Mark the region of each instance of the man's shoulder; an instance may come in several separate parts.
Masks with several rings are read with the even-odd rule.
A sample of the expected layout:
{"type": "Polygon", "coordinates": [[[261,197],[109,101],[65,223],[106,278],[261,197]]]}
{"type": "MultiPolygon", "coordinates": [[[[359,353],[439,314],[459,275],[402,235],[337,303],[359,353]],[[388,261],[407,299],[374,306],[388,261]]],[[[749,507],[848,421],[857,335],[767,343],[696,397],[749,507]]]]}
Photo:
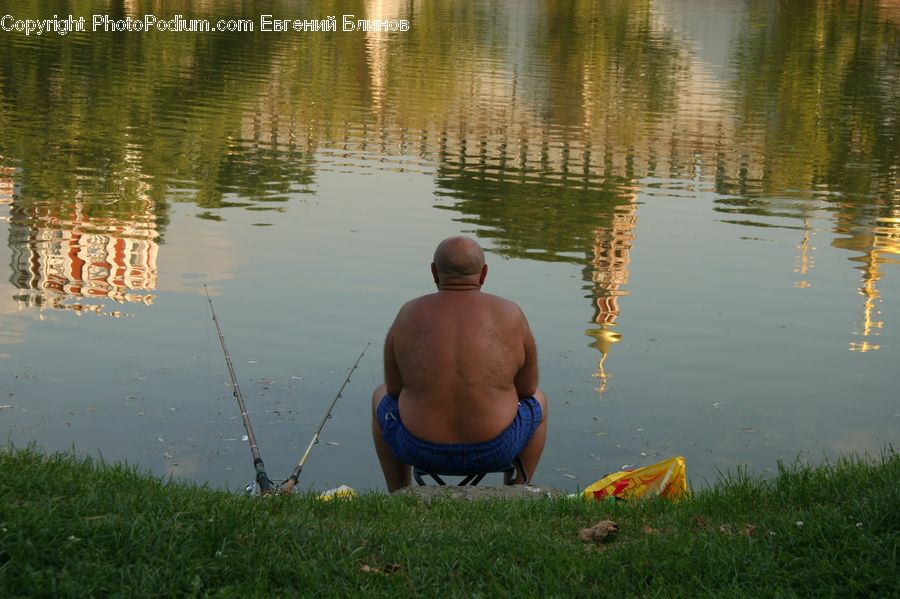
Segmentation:
{"type": "Polygon", "coordinates": [[[498,308],[519,314],[523,312],[517,303],[501,296],[482,292],[485,300],[490,302],[497,306],[498,308]]]}
{"type": "Polygon", "coordinates": [[[398,318],[411,315],[420,310],[421,310],[434,302],[437,295],[433,293],[417,297],[406,301],[400,308],[398,312],[398,318]]]}
{"type": "Polygon", "coordinates": [[[413,309],[417,307],[431,303],[435,301],[438,295],[437,293],[430,293],[410,299],[403,304],[400,309],[402,311],[409,309],[413,309]]]}

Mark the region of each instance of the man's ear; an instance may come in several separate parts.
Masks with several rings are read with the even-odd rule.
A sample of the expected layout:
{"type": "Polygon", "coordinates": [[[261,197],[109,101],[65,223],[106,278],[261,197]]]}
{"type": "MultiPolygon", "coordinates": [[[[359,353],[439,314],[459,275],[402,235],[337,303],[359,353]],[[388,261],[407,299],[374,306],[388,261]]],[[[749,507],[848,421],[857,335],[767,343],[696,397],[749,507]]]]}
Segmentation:
{"type": "Polygon", "coordinates": [[[437,269],[435,264],[431,262],[431,270],[434,282],[437,285],[439,285],[439,281],[437,269]]]}
{"type": "Polygon", "coordinates": [[[488,266],[486,263],[482,268],[480,275],[479,282],[479,286],[483,285],[487,275],[488,270],[488,266]]]}

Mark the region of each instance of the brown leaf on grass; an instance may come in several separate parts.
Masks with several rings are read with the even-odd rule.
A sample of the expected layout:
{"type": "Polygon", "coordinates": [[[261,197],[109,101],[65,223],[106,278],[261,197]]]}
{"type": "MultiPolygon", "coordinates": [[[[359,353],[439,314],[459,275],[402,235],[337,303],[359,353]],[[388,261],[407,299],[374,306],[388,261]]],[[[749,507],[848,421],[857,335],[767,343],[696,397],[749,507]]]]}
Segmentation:
{"type": "Polygon", "coordinates": [[[706,521],[704,517],[703,516],[699,516],[696,520],[696,525],[700,528],[702,529],[706,527],[706,521]]]}
{"type": "Polygon", "coordinates": [[[659,530],[655,529],[648,525],[644,525],[642,529],[645,534],[655,534],[659,532],[659,530]]]}
{"type": "Polygon", "coordinates": [[[401,567],[400,564],[387,564],[382,568],[372,567],[365,564],[361,564],[359,569],[363,572],[375,574],[391,574],[399,571],[401,567]]]}
{"type": "Polygon", "coordinates": [[[613,541],[618,530],[618,525],[614,522],[607,520],[599,522],[591,527],[580,530],[578,535],[583,541],[599,543],[613,541]]]}
{"type": "Polygon", "coordinates": [[[750,524],[745,524],[743,528],[737,531],[728,524],[724,524],[719,527],[719,532],[729,535],[733,535],[735,534],[745,536],[756,536],[758,531],[757,526],[750,524]]]}

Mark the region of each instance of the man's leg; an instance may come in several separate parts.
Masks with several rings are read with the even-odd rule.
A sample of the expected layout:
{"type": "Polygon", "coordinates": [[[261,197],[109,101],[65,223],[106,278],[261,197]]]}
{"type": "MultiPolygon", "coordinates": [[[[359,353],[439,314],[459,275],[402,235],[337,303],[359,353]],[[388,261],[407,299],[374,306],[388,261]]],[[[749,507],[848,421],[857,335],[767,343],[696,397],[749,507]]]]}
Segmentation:
{"type": "MultiPolygon", "coordinates": [[[[525,447],[519,455],[523,465],[529,476],[529,480],[533,477],[544,448],[547,432],[548,402],[546,397],[541,390],[537,390],[534,396],[540,404],[542,411],[542,421],[525,447]]],[[[521,476],[517,474],[515,484],[523,484],[524,481],[521,476]]]]}
{"type": "Polygon", "coordinates": [[[372,430],[375,447],[389,492],[393,492],[411,484],[411,467],[401,462],[394,454],[390,448],[383,440],[381,427],[377,419],[377,406],[386,393],[385,384],[375,388],[372,398],[372,430]]]}

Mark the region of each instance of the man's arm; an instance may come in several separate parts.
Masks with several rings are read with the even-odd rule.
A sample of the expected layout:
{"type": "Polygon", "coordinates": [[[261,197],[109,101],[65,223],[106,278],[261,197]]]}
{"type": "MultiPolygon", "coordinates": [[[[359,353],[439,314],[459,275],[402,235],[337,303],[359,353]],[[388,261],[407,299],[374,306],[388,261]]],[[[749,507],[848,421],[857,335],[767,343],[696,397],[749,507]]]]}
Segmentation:
{"type": "Polygon", "coordinates": [[[398,397],[403,387],[402,377],[398,366],[394,352],[394,326],[393,324],[387,335],[384,346],[384,361],[385,383],[387,393],[395,397],[398,397]]]}
{"type": "Polygon", "coordinates": [[[523,338],[524,351],[525,355],[524,363],[517,373],[514,382],[518,397],[532,397],[537,390],[538,380],[538,373],[536,343],[524,314],[522,314],[523,338]]]}

